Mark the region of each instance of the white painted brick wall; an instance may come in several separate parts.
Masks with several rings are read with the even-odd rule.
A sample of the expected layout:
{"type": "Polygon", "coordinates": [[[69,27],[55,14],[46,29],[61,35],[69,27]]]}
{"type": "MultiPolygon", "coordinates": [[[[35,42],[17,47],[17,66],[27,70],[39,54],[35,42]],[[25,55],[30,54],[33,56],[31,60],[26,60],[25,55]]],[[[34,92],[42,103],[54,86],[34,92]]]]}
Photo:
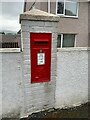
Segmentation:
{"type": "Polygon", "coordinates": [[[55,74],[56,68],[56,56],[57,58],[56,49],[56,44],[57,38],[56,29],[57,25],[55,21],[54,23],[52,22],[35,21],[22,21],[21,25],[22,31],[23,47],[23,54],[22,58],[23,62],[23,76],[24,92],[25,95],[24,100],[25,104],[24,106],[25,116],[27,113],[27,115],[34,112],[43,110],[51,108],[53,108],[55,104],[55,92],[56,76],[56,72],[55,74]],[[30,32],[47,33],[52,33],[52,50],[51,57],[52,55],[51,66],[51,78],[50,82],[44,83],[39,83],[31,84],[31,76],[30,55],[30,32]]]}

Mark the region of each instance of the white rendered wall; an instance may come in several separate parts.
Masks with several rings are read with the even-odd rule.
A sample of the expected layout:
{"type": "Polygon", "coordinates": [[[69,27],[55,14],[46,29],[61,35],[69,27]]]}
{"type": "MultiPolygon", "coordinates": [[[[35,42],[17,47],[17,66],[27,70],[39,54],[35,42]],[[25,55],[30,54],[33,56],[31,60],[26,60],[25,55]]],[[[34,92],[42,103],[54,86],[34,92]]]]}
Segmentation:
{"type": "Polygon", "coordinates": [[[69,49],[68,48],[64,49],[59,49],[57,53],[57,72],[56,93],[55,97],[56,101],[55,106],[57,108],[63,108],[68,107],[75,106],[88,102],[88,53],[90,53],[86,48],[73,48],[69,49]]]}
{"type": "Polygon", "coordinates": [[[0,120],[2,117],[2,54],[0,54],[0,120]]]}
{"type": "Polygon", "coordinates": [[[0,108],[2,111],[2,112],[0,111],[0,119],[2,114],[2,117],[12,118],[16,118],[20,117],[21,105],[22,107],[21,102],[21,98],[22,100],[21,95],[22,95],[21,92],[21,54],[19,49],[15,50],[16,49],[7,49],[3,48],[2,51],[0,48],[0,85],[2,88],[2,89],[0,88],[0,98],[1,96],[0,104],[0,108]],[[2,56],[2,60],[1,58],[2,56]]]}
{"type": "MultiPolygon", "coordinates": [[[[48,83],[44,83],[30,84],[30,77],[29,79],[30,74],[29,63],[30,65],[29,55],[25,55],[23,57],[21,61],[21,53],[17,51],[18,52],[12,51],[8,49],[6,53],[4,48],[0,54],[0,119],[3,111],[3,117],[8,117],[12,118],[21,117],[27,116],[29,114],[28,111],[32,109],[31,113],[35,113],[37,111],[41,111],[43,107],[44,110],[44,104],[46,104],[45,108],[49,109],[51,107],[62,108],[74,106],[82,104],[87,102],[88,100],[88,80],[90,80],[89,70],[88,69],[89,65],[88,61],[90,56],[90,49],[89,51],[85,48],[74,48],[72,49],[59,49],[57,53],[57,62],[57,67],[54,63],[52,66],[57,68],[57,81],[55,81],[54,77],[56,73],[54,70],[53,74],[52,78],[53,78],[52,82],[48,83]],[[22,69],[21,62],[24,58],[25,59],[24,64],[27,68],[25,68],[24,72],[28,73],[25,75],[23,73],[23,80],[22,77],[22,69]],[[54,98],[55,100],[52,99],[54,98]],[[40,101],[39,103],[37,102],[40,101]]],[[[22,52],[26,52],[28,54],[29,50],[27,48],[26,50],[22,52]]],[[[56,56],[56,54],[52,54],[54,60],[54,56],[56,56]]],[[[29,39],[30,38],[26,39],[29,40],[29,39]]]]}

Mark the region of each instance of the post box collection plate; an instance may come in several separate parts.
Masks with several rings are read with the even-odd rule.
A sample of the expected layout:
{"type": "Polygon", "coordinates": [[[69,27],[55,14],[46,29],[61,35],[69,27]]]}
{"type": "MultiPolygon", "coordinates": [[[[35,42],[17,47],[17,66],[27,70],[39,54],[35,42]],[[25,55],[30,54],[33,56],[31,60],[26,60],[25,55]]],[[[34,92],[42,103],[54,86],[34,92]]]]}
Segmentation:
{"type": "Polygon", "coordinates": [[[50,33],[32,33],[31,31],[30,36],[30,48],[31,58],[30,56],[31,60],[31,82],[33,83],[46,82],[50,81],[51,65],[51,46],[52,34],[50,33]]]}
{"type": "Polygon", "coordinates": [[[38,53],[37,56],[37,64],[40,65],[45,65],[45,53],[38,53]]]}

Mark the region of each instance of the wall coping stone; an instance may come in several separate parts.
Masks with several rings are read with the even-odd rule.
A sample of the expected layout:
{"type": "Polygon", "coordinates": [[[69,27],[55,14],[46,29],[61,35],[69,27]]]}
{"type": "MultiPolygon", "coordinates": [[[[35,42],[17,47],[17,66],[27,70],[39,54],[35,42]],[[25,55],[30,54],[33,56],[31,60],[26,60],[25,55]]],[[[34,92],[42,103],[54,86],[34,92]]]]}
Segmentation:
{"type": "Polygon", "coordinates": [[[73,47],[75,48],[71,47],[73,48],[57,48],[57,52],[61,52],[59,51],[64,52],[69,52],[72,51],[70,52],[75,51],[90,51],[90,47],[73,47]]]}
{"type": "Polygon", "coordinates": [[[22,20],[26,20],[30,21],[34,20],[35,21],[45,21],[58,22],[60,18],[59,16],[52,14],[48,13],[44,11],[39,10],[39,9],[34,8],[29,11],[27,11],[22,14],[20,14],[20,18],[19,22],[20,20],[20,24],[22,20]]]}
{"type": "Polygon", "coordinates": [[[89,2],[90,0],[77,0],[77,2],[89,2]]]}
{"type": "Polygon", "coordinates": [[[6,53],[9,52],[12,53],[10,52],[15,53],[21,52],[21,49],[19,48],[0,48],[0,53],[4,53],[2,52],[6,53]]]}

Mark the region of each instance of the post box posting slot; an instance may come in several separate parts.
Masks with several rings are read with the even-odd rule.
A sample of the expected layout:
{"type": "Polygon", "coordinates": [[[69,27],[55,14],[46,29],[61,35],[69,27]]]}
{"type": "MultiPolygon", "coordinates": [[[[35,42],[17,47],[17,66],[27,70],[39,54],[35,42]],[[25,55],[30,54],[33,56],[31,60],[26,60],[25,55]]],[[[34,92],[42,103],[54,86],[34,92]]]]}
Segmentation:
{"type": "Polygon", "coordinates": [[[52,38],[51,33],[30,33],[30,47],[31,51],[30,49],[31,55],[31,82],[33,83],[42,82],[46,82],[50,81],[50,77],[51,63],[51,36],[52,38]]]}
{"type": "Polygon", "coordinates": [[[34,44],[37,45],[47,45],[48,43],[48,41],[35,41],[34,44]]]}

